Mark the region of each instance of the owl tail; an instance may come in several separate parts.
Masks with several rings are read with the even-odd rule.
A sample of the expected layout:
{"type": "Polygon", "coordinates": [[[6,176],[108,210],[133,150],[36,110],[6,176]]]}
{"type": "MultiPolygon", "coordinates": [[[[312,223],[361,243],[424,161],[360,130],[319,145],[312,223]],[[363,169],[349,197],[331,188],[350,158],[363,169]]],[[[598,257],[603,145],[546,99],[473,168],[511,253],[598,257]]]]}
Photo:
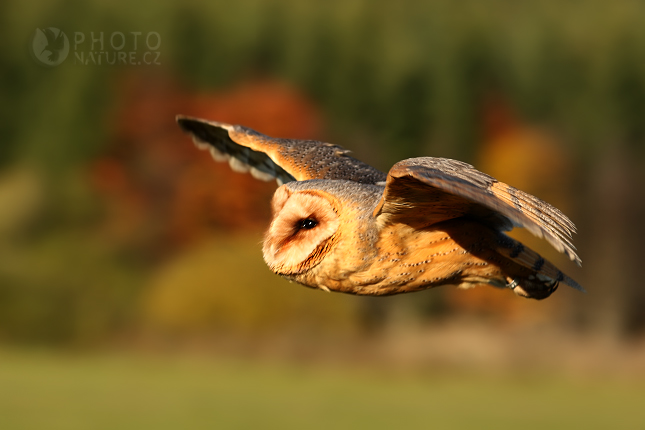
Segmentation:
{"type": "Polygon", "coordinates": [[[566,284],[579,291],[586,292],[582,286],[559,270],[557,267],[534,251],[521,243],[503,234],[499,240],[495,251],[517,264],[508,268],[507,287],[513,289],[516,294],[526,297],[540,300],[550,296],[557,288],[560,282],[566,284]]]}

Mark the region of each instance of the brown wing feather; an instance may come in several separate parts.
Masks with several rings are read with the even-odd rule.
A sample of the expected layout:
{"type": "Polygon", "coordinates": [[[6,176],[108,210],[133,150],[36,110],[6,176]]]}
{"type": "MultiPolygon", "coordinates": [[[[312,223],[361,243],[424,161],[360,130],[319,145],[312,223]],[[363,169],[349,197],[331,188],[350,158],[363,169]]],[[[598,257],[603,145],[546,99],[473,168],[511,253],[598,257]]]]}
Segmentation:
{"type": "Polygon", "coordinates": [[[256,178],[268,180],[275,178],[280,182],[300,181],[312,179],[342,179],[371,184],[385,181],[386,174],[348,155],[348,151],[337,145],[316,141],[272,138],[246,127],[182,116],[178,116],[177,121],[182,129],[192,135],[197,146],[202,149],[209,149],[217,161],[227,161],[235,171],[250,171],[256,178]]]}
{"type": "Polygon", "coordinates": [[[580,261],[571,242],[571,235],[575,230],[575,226],[562,212],[545,202],[531,195],[527,194],[475,169],[469,164],[454,160],[439,158],[424,157],[404,160],[394,165],[388,174],[384,195],[374,211],[374,215],[380,217],[380,222],[403,222],[418,226],[431,224],[466,215],[479,218],[484,222],[503,230],[508,230],[515,226],[522,226],[538,237],[543,237],[560,252],[563,252],[579,265],[580,261]]]}

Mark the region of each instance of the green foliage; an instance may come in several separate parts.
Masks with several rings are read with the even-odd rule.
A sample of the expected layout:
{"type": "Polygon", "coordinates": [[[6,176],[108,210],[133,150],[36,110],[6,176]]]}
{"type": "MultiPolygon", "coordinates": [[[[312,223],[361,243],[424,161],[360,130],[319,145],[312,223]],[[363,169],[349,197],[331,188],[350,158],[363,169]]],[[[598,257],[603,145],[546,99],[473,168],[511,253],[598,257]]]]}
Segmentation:
{"type": "Polygon", "coordinates": [[[350,332],[354,329],[356,309],[360,301],[358,297],[314,291],[272,275],[262,260],[256,236],[222,236],[208,239],[167,263],[153,274],[142,301],[143,310],[142,314],[145,324],[167,333],[193,334],[206,331],[234,334],[262,334],[294,331],[300,333],[350,332]]]}
{"type": "Polygon", "coordinates": [[[132,261],[124,261],[115,250],[115,246],[93,229],[96,212],[86,186],[77,172],[69,172],[57,187],[44,183],[43,177],[30,168],[22,166],[0,178],[0,206],[4,208],[0,222],[0,294],[0,337],[1,341],[82,345],[93,345],[132,320],[132,307],[138,291],[140,272],[132,261]]]}
{"type": "MultiPolygon", "coordinates": [[[[227,85],[249,74],[271,74],[300,84],[324,106],[334,127],[346,130],[359,126],[367,130],[378,147],[402,146],[401,153],[416,153],[437,138],[448,140],[447,153],[468,158],[478,140],[474,110],[486,91],[501,89],[517,103],[527,115],[543,120],[566,131],[578,148],[590,150],[622,130],[641,147],[645,51],[645,35],[639,18],[645,13],[642,3],[626,1],[609,3],[593,0],[578,2],[533,1],[519,3],[506,0],[453,2],[445,0],[429,2],[345,1],[316,2],[243,0],[234,2],[163,3],[43,1],[38,4],[12,3],[4,7],[4,40],[26,40],[37,26],[58,25],[72,37],[73,32],[156,31],[162,36],[162,67],[179,72],[187,82],[206,88],[227,85]]],[[[62,166],[90,156],[105,143],[101,119],[109,106],[110,76],[120,72],[118,67],[73,66],[70,61],[55,69],[41,69],[29,61],[23,49],[8,47],[1,58],[0,89],[10,103],[3,104],[2,146],[2,160],[26,156],[62,166]]]]}

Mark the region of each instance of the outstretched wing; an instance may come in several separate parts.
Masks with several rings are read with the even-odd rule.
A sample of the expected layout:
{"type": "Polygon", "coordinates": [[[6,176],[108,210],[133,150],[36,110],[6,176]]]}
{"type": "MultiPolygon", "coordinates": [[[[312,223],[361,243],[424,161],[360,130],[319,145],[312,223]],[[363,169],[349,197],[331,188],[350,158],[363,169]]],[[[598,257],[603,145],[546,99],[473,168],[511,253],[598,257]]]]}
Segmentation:
{"type": "Polygon", "coordinates": [[[381,223],[402,222],[418,227],[428,226],[446,220],[463,216],[476,217],[503,230],[509,230],[516,226],[524,227],[538,237],[543,237],[560,252],[563,252],[580,266],[580,260],[571,241],[571,236],[576,227],[561,211],[536,197],[498,181],[494,178],[475,169],[469,164],[455,160],[429,157],[423,157],[404,160],[394,165],[389,172],[383,196],[373,213],[381,223]]]}
{"type": "Polygon", "coordinates": [[[385,181],[386,174],[348,155],[348,151],[337,145],[316,141],[272,138],[246,127],[182,116],[177,116],[177,122],[182,129],[192,135],[196,145],[201,149],[208,149],[216,161],[228,161],[232,169],[239,172],[249,172],[256,178],[267,181],[275,178],[280,183],[313,179],[342,179],[371,184],[385,181]]]}

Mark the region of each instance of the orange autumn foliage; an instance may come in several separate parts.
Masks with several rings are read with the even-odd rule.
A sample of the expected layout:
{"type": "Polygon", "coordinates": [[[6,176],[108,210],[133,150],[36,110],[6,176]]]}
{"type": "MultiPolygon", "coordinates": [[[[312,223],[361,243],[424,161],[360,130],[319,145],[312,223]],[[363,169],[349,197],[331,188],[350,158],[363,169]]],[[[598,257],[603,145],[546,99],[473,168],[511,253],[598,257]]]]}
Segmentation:
{"type": "Polygon", "coordinates": [[[171,247],[188,243],[214,229],[228,232],[264,229],[270,216],[269,200],[276,187],[275,182],[265,183],[246,175],[233,172],[227,165],[214,162],[207,152],[199,151],[175,123],[175,116],[179,113],[252,127],[271,135],[295,138],[320,138],[322,125],[321,116],[311,102],[294,88],[274,80],[250,80],[224,91],[193,92],[162,76],[150,76],[134,73],[121,78],[115,86],[118,101],[111,119],[112,137],[104,155],[93,162],[90,170],[91,182],[104,203],[105,213],[104,234],[112,240],[150,249],[153,254],[171,247]]]}

